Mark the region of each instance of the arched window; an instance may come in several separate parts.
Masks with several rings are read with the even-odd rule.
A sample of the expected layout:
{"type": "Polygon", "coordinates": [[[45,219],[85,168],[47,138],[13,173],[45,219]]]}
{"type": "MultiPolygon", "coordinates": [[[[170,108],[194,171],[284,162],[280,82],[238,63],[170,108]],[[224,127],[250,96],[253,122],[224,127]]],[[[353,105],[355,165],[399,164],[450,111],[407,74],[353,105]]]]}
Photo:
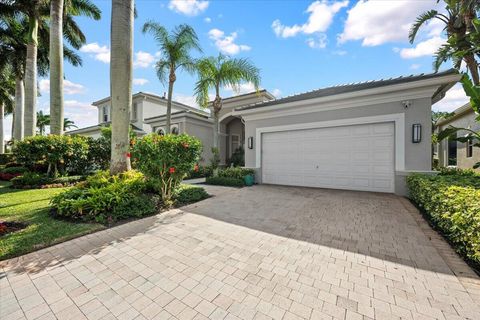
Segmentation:
{"type": "Polygon", "coordinates": [[[158,129],[157,127],[156,133],[162,136],[166,135],[165,134],[165,130],[161,127],[159,127],[158,129]]]}
{"type": "Polygon", "coordinates": [[[175,135],[178,135],[179,133],[179,129],[178,125],[172,125],[171,128],[171,133],[175,135]]]}

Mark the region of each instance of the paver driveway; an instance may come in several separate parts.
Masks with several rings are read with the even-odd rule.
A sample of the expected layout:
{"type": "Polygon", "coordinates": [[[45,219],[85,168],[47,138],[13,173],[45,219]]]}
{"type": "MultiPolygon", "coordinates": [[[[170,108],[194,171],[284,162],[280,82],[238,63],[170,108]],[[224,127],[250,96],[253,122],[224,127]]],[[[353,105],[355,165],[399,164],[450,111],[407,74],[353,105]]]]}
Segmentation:
{"type": "Polygon", "coordinates": [[[391,195],[355,192],[267,186],[238,189],[213,188],[216,197],[169,213],[120,226],[2,263],[0,319],[28,318],[55,319],[145,319],[363,319],[480,319],[480,288],[478,278],[422,223],[413,207],[404,199],[391,195]]]}

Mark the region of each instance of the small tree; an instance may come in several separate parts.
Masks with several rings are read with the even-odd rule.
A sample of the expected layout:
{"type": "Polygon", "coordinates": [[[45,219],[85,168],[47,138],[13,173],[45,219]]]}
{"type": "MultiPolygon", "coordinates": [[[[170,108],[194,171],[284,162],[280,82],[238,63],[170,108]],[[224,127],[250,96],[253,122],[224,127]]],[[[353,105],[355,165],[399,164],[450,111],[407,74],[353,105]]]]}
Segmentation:
{"type": "Polygon", "coordinates": [[[152,133],[132,142],[132,153],[133,161],[136,166],[159,191],[164,204],[168,206],[172,204],[172,196],[175,189],[180,183],[189,171],[193,169],[200,157],[202,146],[200,141],[196,138],[185,134],[179,135],[169,135],[161,136],[155,133],[152,133]]]}

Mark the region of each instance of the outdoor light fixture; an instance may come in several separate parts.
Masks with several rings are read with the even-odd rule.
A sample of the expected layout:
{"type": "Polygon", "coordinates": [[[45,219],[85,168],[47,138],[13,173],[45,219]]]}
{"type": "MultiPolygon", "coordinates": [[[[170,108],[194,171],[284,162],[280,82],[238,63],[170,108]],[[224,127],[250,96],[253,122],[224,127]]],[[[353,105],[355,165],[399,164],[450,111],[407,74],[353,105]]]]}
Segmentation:
{"type": "Polygon", "coordinates": [[[412,127],[412,143],[420,143],[421,141],[421,124],[413,124],[412,127]]]}
{"type": "Polygon", "coordinates": [[[248,140],[248,149],[253,149],[253,137],[249,137],[248,140]]]}

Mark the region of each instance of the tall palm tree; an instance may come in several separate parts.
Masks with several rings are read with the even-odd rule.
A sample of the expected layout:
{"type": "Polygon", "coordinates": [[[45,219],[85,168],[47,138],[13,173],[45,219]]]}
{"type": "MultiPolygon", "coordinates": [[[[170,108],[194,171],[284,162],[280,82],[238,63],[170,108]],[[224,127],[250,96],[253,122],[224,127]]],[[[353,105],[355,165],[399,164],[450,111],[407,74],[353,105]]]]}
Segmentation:
{"type": "Polygon", "coordinates": [[[42,113],[44,112],[42,111],[38,111],[36,117],[36,126],[40,135],[44,135],[46,130],[45,131],[46,127],[50,125],[50,115],[42,113]]]}
{"type": "MultiPolygon", "coordinates": [[[[37,83],[37,78],[39,57],[38,52],[40,42],[38,37],[43,29],[48,28],[49,15],[50,9],[49,4],[50,0],[9,0],[0,2],[0,16],[6,17],[19,16],[26,17],[28,24],[28,31],[25,37],[26,52],[25,75],[24,81],[25,85],[25,95],[24,132],[25,136],[35,136],[36,122],[35,118],[36,114],[37,83]]],[[[64,29],[63,34],[69,43],[76,49],[80,48],[86,41],[85,37],[69,12],[66,12],[63,25],[64,29]]],[[[75,3],[82,3],[87,0],[71,0],[72,5],[75,3]]],[[[83,10],[79,9],[76,15],[85,15],[83,10]]]]}
{"type": "Polygon", "coordinates": [[[259,87],[261,78],[259,69],[248,59],[244,58],[231,58],[220,53],[217,57],[212,57],[204,58],[198,61],[197,66],[199,75],[199,79],[196,83],[195,90],[196,101],[200,106],[206,108],[209,104],[209,90],[215,90],[215,97],[211,106],[214,118],[214,126],[213,147],[218,150],[219,122],[219,113],[222,108],[223,104],[220,91],[223,87],[229,86],[237,92],[239,91],[239,85],[244,82],[251,82],[257,91],[259,87]]]}
{"type": "Polygon", "coordinates": [[[435,19],[440,20],[445,25],[444,30],[447,34],[448,38],[445,44],[442,45],[435,54],[434,68],[437,72],[442,63],[452,59],[453,64],[456,69],[460,69],[461,61],[465,62],[475,85],[480,84],[478,65],[475,56],[479,54],[477,46],[470,40],[471,32],[474,28],[473,22],[477,15],[477,11],[480,7],[478,0],[444,0],[446,14],[434,10],[430,10],[419,15],[410,30],[409,35],[410,44],[414,42],[420,28],[428,22],[435,19]]]}
{"type": "Polygon", "coordinates": [[[132,105],[132,85],[133,63],[133,30],[134,8],[134,0],[112,0],[111,33],[111,53],[110,76],[111,104],[112,111],[111,128],[112,133],[111,144],[111,157],[110,172],[112,175],[127,171],[131,168],[129,155],[128,154],[130,139],[129,140],[130,112],[132,105]]]}
{"type": "Polygon", "coordinates": [[[64,118],[63,125],[63,126],[65,130],[67,129],[74,128],[78,128],[74,123],[74,121],[67,118],[64,118]]]}
{"type": "MultiPolygon", "coordinates": [[[[16,81],[14,117],[13,134],[12,136],[14,140],[22,140],[24,135],[24,101],[25,97],[24,90],[25,68],[27,53],[27,48],[24,39],[29,29],[27,17],[20,15],[9,17],[0,16],[0,61],[6,61],[12,68],[12,73],[14,73],[16,81]]],[[[46,76],[49,69],[49,49],[48,45],[49,33],[49,28],[46,21],[42,21],[38,36],[39,41],[38,54],[38,66],[37,71],[40,76],[46,76]]],[[[64,58],[74,66],[81,66],[81,58],[69,48],[64,45],[64,58]]],[[[72,36],[66,36],[67,39],[72,36]]],[[[74,40],[68,42],[73,42],[74,40]]]]}
{"type": "Polygon", "coordinates": [[[5,150],[4,125],[4,116],[12,113],[14,108],[15,82],[15,78],[9,65],[0,65],[0,154],[4,154],[5,150]]]}
{"type": "Polygon", "coordinates": [[[167,102],[166,125],[166,133],[169,134],[170,132],[172,97],[174,84],[176,80],[176,71],[183,69],[192,75],[195,71],[195,62],[190,55],[192,48],[201,52],[201,50],[198,37],[193,28],[188,25],[184,24],[176,26],[170,34],[163,26],[151,21],[144,24],[143,29],[143,34],[148,32],[153,35],[160,48],[161,58],[156,64],[157,76],[162,83],[165,83],[168,75],[168,91],[167,102]]]}
{"type": "MultiPolygon", "coordinates": [[[[72,18],[72,16],[84,15],[99,21],[101,17],[101,12],[99,8],[88,0],[51,0],[50,5],[50,35],[49,44],[50,50],[49,54],[50,62],[50,110],[51,124],[50,126],[52,134],[63,134],[64,129],[63,124],[64,113],[63,86],[63,23],[64,25],[63,17],[66,16],[66,22],[71,30],[73,27],[78,28],[72,18]]],[[[80,42],[84,43],[85,40],[81,32],[77,32],[80,42]]]]}

